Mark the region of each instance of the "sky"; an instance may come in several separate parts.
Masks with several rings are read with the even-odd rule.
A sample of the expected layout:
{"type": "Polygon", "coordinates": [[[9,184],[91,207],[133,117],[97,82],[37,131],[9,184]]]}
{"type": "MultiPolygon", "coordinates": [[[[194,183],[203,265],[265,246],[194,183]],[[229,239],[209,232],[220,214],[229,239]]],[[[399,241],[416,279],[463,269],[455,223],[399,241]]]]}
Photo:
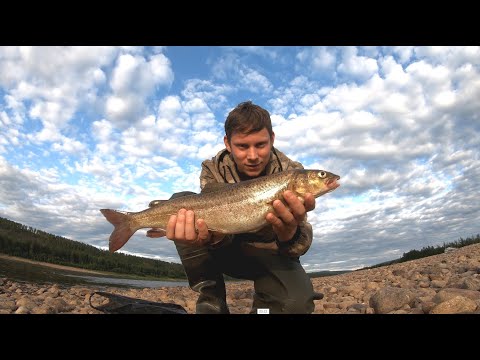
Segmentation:
{"type": "MultiPolygon", "coordinates": [[[[218,46],[126,47],[6,47],[0,47],[0,216],[57,235],[105,249],[113,227],[98,210],[108,208],[126,211],[141,211],[154,199],[167,199],[176,191],[199,191],[200,163],[223,149],[224,122],[227,115],[238,103],[249,100],[267,109],[271,115],[277,148],[309,169],[323,169],[341,176],[341,187],[317,199],[315,209],[307,214],[314,231],[313,245],[300,260],[307,272],[326,270],[352,270],[399,258],[406,252],[428,246],[436,246],[480,233],[480,47],[352,47],[222,47],[218,46]]],[[[180,262],[173,243],[165,238],[147,238],[143,228],[132,237],[120,252],[172,262],[180,262]]]]}

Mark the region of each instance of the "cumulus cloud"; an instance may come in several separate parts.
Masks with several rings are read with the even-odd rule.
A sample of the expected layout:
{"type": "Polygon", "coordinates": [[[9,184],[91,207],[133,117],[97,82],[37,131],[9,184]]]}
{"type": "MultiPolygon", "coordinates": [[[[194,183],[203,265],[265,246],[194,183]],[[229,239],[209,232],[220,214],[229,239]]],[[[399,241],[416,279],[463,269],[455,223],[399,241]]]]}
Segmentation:
{"type": "Polygon", "coordinates": [[[65,137],[61,138],[61,142],[55,143],[52,146],[53,150],[57,152],[65,152],[71,154],[77,154],[82,152],[86,150],[86,145],[76,140],[73,140],[69,138],[65,137]]]}
{"type": "Polygon", "coordinates": [[[212,68],[214,76],[220,79],[229,79],[237,82],[236,86],[237,88],[247,89],[253,93],[268,92],[273,91],[273,86],[270,81],[259,69],[255,69],[247,65],[236,55],[230,53],[219,59],[215,63],[212,68]]]}
{"type": "Polygon", "coordinates": [[[376,59],[364,56],[357,56],[357,49],[353,47],[348,47],[343,49],[342,54],[342,61],[337,67],[338,72],[343,75],[351,77],[354,79],[364,80],[368,79],[372,76],[377,73],[378,67],[376,59]]]}
{"type": "Polygon", "coordinates": [[[337,60],[336,53],[337,49],[326,47],[314,47],[312,48],[307,48],[300,50],[296,55],[296,59],[299,61],[296,65],[298,69],[302,66],[307,66],[308,69],[312,71],[320,74],[324,73],[327,74],[335,71],[336,64],[337,60]]]}
{"type": "MultiPolygon", "coordinates": [[[[315,230],[312,248],[300,259],[308,271],[353,269],[397,258],[407,251],[440,244],[479,233],[480,211],[476,194],[480,191],[480,71],[480,49],[476,47],[211,47],[209,51],[193,48],[188,52],[198,54],[194,61],[184,58],[177,47],[0,47],[0,215],[43,230],[105,248],[112,227],[99,212],[100,207],[131,211],[143,210],[152,199],[167,199],[176,191],[199,191],[200,163],[223,149],[224,121],[229,111],[240,102],[249,99],[266,106],[270,113],[276,136],[275,146],[308,168],[324,169],[341,175],[341,187],[317,200],[316,209],[307,215],[315,230]]],[[[143,228],[128,242],[122,251],[179,262],[173,242],[163,239],[148,239],[143,228]]]]}
{"type": "Polygon", "coordinates": [[[157,86],[170,86],[173,80],[173,74],[169,59],[162,54],[155,55],[148,59],[141,55],[122,54],[118,58],[110,81],[111,93],[107,98],[105,111],[108,118],[120,127],[124,127],[131,124],[135,124],[146,112],[145,105],[145,101],[157,86]]]}

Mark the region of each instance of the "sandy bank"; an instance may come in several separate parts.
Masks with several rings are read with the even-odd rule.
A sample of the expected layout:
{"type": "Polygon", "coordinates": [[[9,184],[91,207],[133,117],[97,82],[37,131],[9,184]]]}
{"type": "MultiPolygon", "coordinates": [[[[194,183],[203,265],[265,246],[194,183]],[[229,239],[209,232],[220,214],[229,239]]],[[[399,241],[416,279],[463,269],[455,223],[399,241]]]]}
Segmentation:
{"type": "Polygon", "coordinates": [[[91,270],[80,268],[49,263],[37,261],[3,254],[0,254],[0,259],[13,260],[42,266],[75,272],[90,274],[105,275],[114,275],[118,276],[119,274],[91,270]]]}

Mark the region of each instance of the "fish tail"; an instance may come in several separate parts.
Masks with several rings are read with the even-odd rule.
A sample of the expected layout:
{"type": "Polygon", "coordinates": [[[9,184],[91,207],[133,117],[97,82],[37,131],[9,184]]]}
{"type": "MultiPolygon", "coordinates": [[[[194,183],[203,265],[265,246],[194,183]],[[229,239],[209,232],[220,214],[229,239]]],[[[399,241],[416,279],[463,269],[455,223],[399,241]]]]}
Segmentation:
{"type": "Polygon", "coordinates": [[[130,225],[131,223],[130,221],[131,215],[114,210],[108,209],[102,209],[100,210],[107,220],[113,225],[114,225],[114,229],[109,239],[109,251],[113,253],[119,249],[124,246],[124,245],[136,231],[136,229],[132,229],[130,225]]]}

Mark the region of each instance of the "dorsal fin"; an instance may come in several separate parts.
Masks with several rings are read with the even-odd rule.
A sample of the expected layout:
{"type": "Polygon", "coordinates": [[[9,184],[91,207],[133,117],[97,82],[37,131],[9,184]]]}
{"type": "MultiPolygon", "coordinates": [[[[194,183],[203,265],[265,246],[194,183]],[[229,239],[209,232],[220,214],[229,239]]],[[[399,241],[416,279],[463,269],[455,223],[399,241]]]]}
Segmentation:
{"type": "Polygon", "coordinates": [[[207,183],[202,190],[201,193],[207,193],[217,191],[225,188],[232,185],[233,184],[225,183],[207,183]]]}
{"type": "Polygon", "coordinates": [[[169,200],[154,200],[150,202],[148,206],[151,207],[157,206],[169,200]]]}

